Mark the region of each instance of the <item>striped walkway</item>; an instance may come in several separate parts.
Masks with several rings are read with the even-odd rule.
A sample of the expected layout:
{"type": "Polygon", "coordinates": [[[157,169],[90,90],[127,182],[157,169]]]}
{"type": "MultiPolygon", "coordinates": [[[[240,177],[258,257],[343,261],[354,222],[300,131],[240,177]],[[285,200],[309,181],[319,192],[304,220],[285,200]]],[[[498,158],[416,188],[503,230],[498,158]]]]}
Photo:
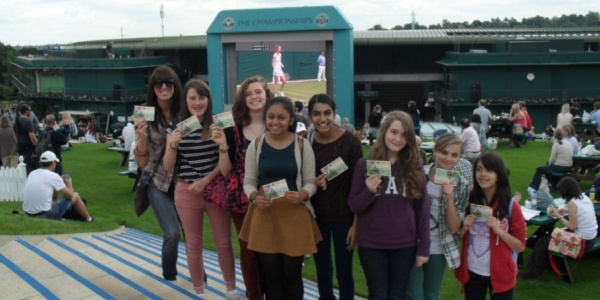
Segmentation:
{"type": "MultiPolygon", "coordinates": [[[[178,280],[171,282],[163,279],[160,258],[162,237],[129,228],[123,228],[107,233],[45,236],[5,237],[0,238],[0,299],[191,299],[195,298],[187,264],[184,243],[179,243],[178,280]]],[[[204,250],[205,267],[208,278],[207,295],[208,299],[224,299],[225,288],[218,264],[216,252],[204,250]]],[[[318,299],[318,291],[315,282],[304,280],[305,299],[318,299]]],[[[245,292],[238,259],[236,259],[236,279],[238,288],[241,292],[245,292]]]]}

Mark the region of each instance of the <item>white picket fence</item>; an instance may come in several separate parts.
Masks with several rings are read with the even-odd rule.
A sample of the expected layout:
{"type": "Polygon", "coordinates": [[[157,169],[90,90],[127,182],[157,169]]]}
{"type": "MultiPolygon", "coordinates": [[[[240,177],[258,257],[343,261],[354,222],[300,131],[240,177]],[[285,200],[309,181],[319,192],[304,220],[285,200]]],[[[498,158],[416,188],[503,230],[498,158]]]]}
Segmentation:
{"type": "Polygon", "coordinates": [[[19,156],[19,165],[15,168],[3,167],[5,166],[0,167],[0,201],[5,202],[23,201],[23,192],[27,178],[26,165],[23,161],[23,157],[19,156]]]}

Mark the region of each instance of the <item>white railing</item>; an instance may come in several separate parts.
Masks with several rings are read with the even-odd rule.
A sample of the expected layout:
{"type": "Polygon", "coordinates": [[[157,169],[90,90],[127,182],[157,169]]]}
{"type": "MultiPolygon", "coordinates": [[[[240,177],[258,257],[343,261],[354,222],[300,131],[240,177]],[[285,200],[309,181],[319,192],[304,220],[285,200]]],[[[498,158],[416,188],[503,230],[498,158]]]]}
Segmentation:
{"type": "Polygon", "coordinates": [[[26,165],[23,161],[23,157],[19,156],[19,165],[15,168],[3,167],[5,166],[0,167],[0,202],[8,202],[23,201],[23,193],[26,181],[27,180],[26,165]]]}

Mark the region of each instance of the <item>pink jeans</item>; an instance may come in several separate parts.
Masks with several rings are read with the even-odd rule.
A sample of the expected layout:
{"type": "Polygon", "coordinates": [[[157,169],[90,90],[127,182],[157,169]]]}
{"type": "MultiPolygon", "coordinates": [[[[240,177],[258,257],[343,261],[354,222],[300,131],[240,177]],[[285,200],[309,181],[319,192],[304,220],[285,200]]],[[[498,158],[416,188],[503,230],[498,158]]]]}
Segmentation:
{"type": "Polygon", "coordinates": [[[203,221],[204,211],[208,214],[214,240],[217,251],[219,264],[225,284],[235,282],[235,272],[234,257],[231,239],[231,217],[229,212],[204,200],[201,195],[195,195],[188,191],[190,184],[181,181],[177,181],[175,192],[175,205],[181,221],[184,231],[187,254],[188,266],[192,280],[194,290],[198,293],[202,291],[204,284],[203,243],[204,239],[203,234],[203,221]]]}

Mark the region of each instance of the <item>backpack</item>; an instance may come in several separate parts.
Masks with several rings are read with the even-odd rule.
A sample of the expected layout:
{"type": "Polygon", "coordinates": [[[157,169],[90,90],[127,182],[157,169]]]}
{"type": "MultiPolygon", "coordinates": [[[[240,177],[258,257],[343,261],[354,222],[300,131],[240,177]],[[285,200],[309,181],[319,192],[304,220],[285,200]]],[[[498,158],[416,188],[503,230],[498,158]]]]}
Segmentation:
{"type": "Polygon", "coordinates": [[[45,130],[42,134],[42,135],[38,143],[35,147],[35,154],[38,159],[42,154],[43,153],[48,150],[53,151],[53,148],[51,140],[51,131],[45,130]]]}

